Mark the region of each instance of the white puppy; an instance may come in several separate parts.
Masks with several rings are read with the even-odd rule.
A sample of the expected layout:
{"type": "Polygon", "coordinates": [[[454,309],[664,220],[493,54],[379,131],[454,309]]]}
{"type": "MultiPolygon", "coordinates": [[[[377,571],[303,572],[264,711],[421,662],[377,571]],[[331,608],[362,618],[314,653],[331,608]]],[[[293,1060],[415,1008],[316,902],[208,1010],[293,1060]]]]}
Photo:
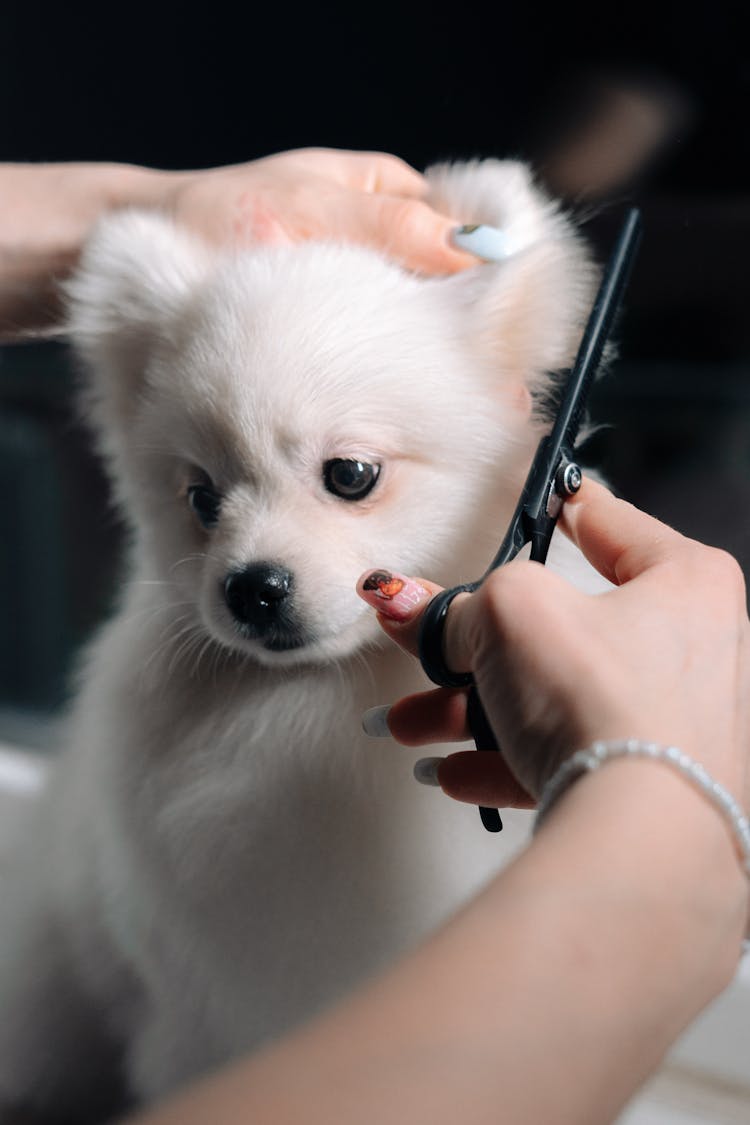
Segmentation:
{"type": "MultiPolygon", "coordinates": [[[[461,222],[487,222],[507,232],[515,252],[503,264],[481,264],[451,279],[420,278],[361,248],[320,244],[233,252],[212,250],[153,214],[126,213],[101,223],[69,288],[71,336],[90,367],[86,406],[132,534],[129,575],[118,612],[87,651],[64,752],[12,857],[6,855],[0,890],[0,1106],[19,1106],[79,1122],[106,1118],[126,1090],[137,1099],[150,1100],[313,1014],[421,937],[508,859],[508,839],[484,834],[476,812],[413,783],[413,753],[366,739],[359,724],[363,710],[425,685],[418,667],[382,640],[372,612],[354,594],[360,572],[381,565],[449,584],[481,575],[505,529],[542,428],[530,400],[574,357],[597,277],[588,252],[565,216],[535,188],[522,165],[489,161],[431,170],[432,202],[461,222]]],[[[599,584],[575,550],[562,539],[552,546],[551,564],[590,589],[599,584]]]]}

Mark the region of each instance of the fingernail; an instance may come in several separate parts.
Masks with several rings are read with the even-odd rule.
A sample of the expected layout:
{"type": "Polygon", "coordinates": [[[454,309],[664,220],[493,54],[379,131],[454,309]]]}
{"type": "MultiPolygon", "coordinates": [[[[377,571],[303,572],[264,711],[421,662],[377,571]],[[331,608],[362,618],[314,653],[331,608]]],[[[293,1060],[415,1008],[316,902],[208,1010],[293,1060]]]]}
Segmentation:
{"type": "Polygon", "coordinates": [[[436,787],[440,787],[440,782],[438,778],[438,772],[440,764],[445,760],[441,757],[429,757],[418,760],[415,764],[413,770],[415,779],[421,784],[436,787]]]}
{"type": "Polygon", "coordinates": [[[450,234],[450,240],[455,247],[471,254],[486,261],[503,261],[512,255],[513,249],[507,234],[501,230],[485,225],[463,225],[452,230],[450,234]]]}
{"type": "Polygon", "coordinates": [[[374,707],[366,711],[362,717],[362,727],[365,733],[369,736],[377,738],[381,738],[390,737],[390,731],[388,726],[387,719],[390,709],[389,705],[374,707]]]}
{"type": "Polygon", "coordinates": [[[361,577],[357,586],[357,591],[366,602],[385,616],[399,622],[408,620],[419,605],[430,598],[429,592],[412,579],[384,570],[374,570],[361,577]]]}

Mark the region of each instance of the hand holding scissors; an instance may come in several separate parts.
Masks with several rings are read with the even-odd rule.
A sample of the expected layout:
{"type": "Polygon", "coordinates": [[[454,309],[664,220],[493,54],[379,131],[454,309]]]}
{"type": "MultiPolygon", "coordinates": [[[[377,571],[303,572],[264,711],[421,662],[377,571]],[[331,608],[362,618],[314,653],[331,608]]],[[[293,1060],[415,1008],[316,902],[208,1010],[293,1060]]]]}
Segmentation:
{"type": "MultiPolygon", "coordinates": [[[[640,212],[633,207],[628,213],[606,269],[573,366],[564,388],[559,408],[551,432],[541,439],[515,511],[500,548],[481,579],[440,592],[429,604],[423,616],[419,641],[419,655],[424,671],[435,684],[445,687],[469,687],[468,718],[477,749],[499,751],[470,673],[453,673],[443,660],[443,632],[447,613],[453,599],[460,593],[475,591],[490,572],[510,561],[526,544],[530,544],[530,559],[545,564],[552,535],[565,499],[579,490],[582,472],[575,461],[575,444],[589,393],[624,292],[641,233],[640,212]]],[[[488,831],[497,832],[503,828],[498,809],[479,808],[482,822],[488,831]]]]}

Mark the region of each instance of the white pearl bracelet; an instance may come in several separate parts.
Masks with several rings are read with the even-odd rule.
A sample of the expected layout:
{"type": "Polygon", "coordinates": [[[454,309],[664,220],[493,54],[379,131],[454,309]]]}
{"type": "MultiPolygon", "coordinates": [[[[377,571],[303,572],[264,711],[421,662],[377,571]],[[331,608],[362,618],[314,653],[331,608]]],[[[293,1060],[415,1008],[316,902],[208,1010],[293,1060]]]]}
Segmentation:
{"type": "Polygon", "coordinates": [[[726,821],[737,844],[744,872],[750,878],[750,822],[733,796],[720,784],[713,779],[703,766],[676,747],[664,747],[657,744],[633,739],[595,742],[590,748],[576,752],[557,771],[543,789],[538,805],[534,829],[536,833],[552,807],[566,790],[583,774],[597,769],[609,760],[624,757],[639,757],[662,762],[676,770],[713,804],[726,821]]]}

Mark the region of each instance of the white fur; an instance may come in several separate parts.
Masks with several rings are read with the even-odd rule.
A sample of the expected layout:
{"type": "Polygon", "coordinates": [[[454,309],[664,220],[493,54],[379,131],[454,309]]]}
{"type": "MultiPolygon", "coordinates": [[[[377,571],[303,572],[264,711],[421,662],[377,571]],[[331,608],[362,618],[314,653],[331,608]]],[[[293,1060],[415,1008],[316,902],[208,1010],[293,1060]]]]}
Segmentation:
{"type": "MultiPolygon", "coordinates": [[[[529,415],[528,394],[573,358],[596,279],[587,251],[564,215],[535,189],[522,165],[488,162],[432,170],[433,200],[460,220],[509,227],[529,248],[502,265],[481,265],[449,280],[417,278],[363,248],[318,244],[230,253],[208,249],[158,216],[127,212],[106,220],[92,238],[69,292],[71,337],[93,371],[86,390],[87,409],[132,532],[131,569],[119,612],[89,647],[70,721],[69,742],[3,875],[0,960],[0,1106],[17,1104],[83,1121],[102,1120],[117,1103],[117,1073],[135,1098],[147,1101],[281,1032],[337,997],[418,939],[486,880],[524,836],[525,817],[510,815],[510,839],[485,835],[475,812],[412,782],[413,753],[363,736],[361,712],[425,684],[416,664],[383,642],[373,615],[353,593],[358,574],[378,564],[448,584],[480,575],[507,523],[540,431],[529,415]],[[308,643],[275,653],[238,633],[220,591],[227,571],[250,562],[280,559],[295,577],[295,603],[308,643]],[[333,456],[382,463],[381,479],[367,500],[345,502],[323,489],[320,466],[333,456]],[[197,469],[206,471],[223,495],[220,520],[211,532],[201,528],[184,495],[197,469]]],[[[583,585],[599,584],[565,541],[553,547],[552,561],[583,585]]]]}

